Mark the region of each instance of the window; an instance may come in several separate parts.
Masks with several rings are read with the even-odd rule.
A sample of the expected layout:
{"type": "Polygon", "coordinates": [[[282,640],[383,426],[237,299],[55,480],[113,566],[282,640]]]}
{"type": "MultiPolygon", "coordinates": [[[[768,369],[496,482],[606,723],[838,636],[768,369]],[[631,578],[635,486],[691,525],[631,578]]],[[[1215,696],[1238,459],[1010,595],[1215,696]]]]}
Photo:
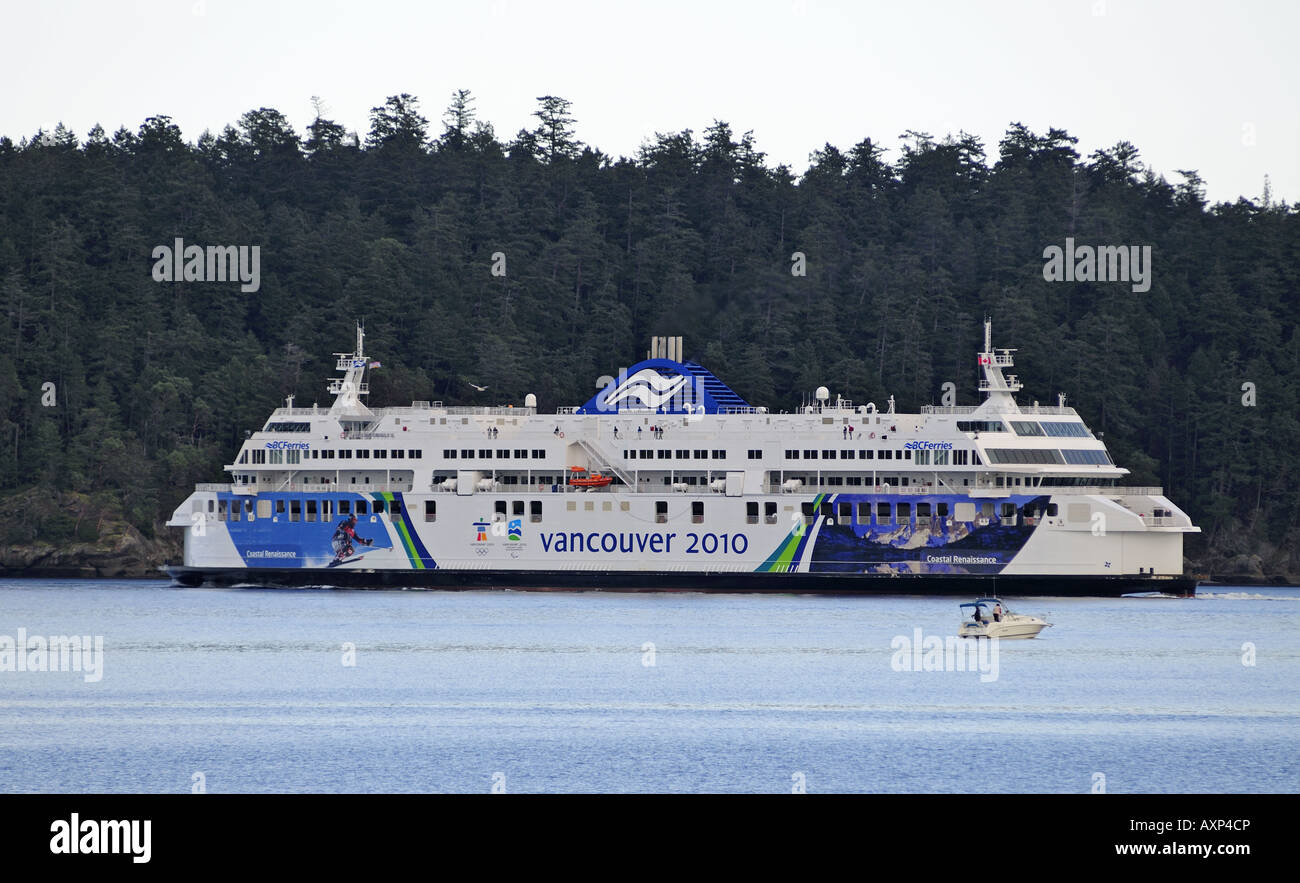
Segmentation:
{"type": "Polygon", "coordinates": [[[845,450],[841,450],[840,454],[842,459],[855,459],[856,455],[856,451],[851,449],[847,449],[845,450]]]}
{"type": "Polygon", "coordinates": [[[821,455],[822,459],[830,460],[837,458],[837,452],[834,450],[822,450],[821,455]]]}
{"type": "Polygon", "coordinates": [[[474,457],[474,451],[471,449],[462,449],[460,453],[461,458],[469,459],[474,457]]]}
{"type": "Polygon", "coordinates": [[[852,504],[847,502],[840,502],[838,505],[838,517],[840,521],[846,523],[851,520],[852,514],[852,504]]]}
{"type": "Polygon", "coordinates": [[[805,459],[818,459],[818,451],[806,449],[802,452],[805,459]]]}
{"type": "Polygon", "coordinates": [[[1052,517],[1056,517],[1058,514],[1058,505],[1055,503],[1049,503],[1046,508],[1046,512],[1047,516],[1052,517]]]}
{"type": "Polygon", "coordinates": [[[784,458],[792,460],[795,459],[799,459],[800,453],[798,450],[792,450],[788,449],[784,451],[784,458]]]}
{"type": "Polygon", "coordinates": [[[313,522],[317,521],[317,500],[306,500],[306,514],[305,521],[309,522],[313,522]]]}
{"type": "Polygon", "coordinates": [[[1046,436],[1053,437],[1089,437],[1090,434],[1083,423],[1059,423],[1043,422],[1041,426],[1046,436]]]}
{"type": "Polygon", "coordinates": [[[716,460],[725,460],[727,457],[727,451],[718,449],[712,451],[712,458],[716,460]]]}
{"type": "Polygon", "coordinates": [[[868,459],[866,460],[874,459],[874,450],[861,450],[861,459],[868,459]]]}
{"type": "Polygon", "coordinates": [[[1000,421],[957,421],[958,430],[964,432],[1007,432],[1005,425],[1000,421]]]}
{"type": "Polygon", "coordinates": [[[368,502],[365,500],[358,500],[355,505],[356,515],[368,515],[368,502]]]}
{"type": "Polygon", "coordinates": [[[901,502],[897,504],[896,509],[897,516],[900,521],[909,521],[911,516],[911,503],[905,502],[901,502]]]}
{"type": "Polygon", "coordinates": [[[534,523],[542,522],[542,502],[535,500],[529,502],[530,516],[530,521],[534,523]]]}
{"type": "Polygon", "coordinates": [[[481,459],[492,459],[492,451],[489,449],[478,449],[478,457],[481,459]]]}
{"type": "Polygon", "coordinates": [[[510,459],[510,449],[496,449],[496,457],[499,459],[510,459]]]}
{"type": "Polygon", "coordinates": [[[870,503],[866,502],[859,502],[857,508],[857,521],[860,523],[869,523],[870,519],[870,503]]]}
{"type": "Polygon", "coordinates": [[[299,522],[301,519],[301,501],[296,499],[290,501],[289,522],[299,522]]]}
{"type": "Polygon", "coordinates": [[[693,452],[693,459],[707,459],[708,455],[708,451],[703,449],[695,449],[693,452]]]}
{"type": "Polygon", "coordinates": [[[989,448],[986,452],[992,464],[998,465],[1005,464],[1057,465],[1064,462],[1059,451],[1052,449],[999,449],[989,448]]]}
{"type": "Polygon", "coordinates": [[[545,449],[532,449],[532,459],[545,459],[546,455],[545,449]]]}
{"type": "Polygon", "coordinates": [[[661,449],[656,452],[657,459],[670,459],[672,454],[671,450],[665,449],[661,449]]]}
{"type": "Polygon", "coordinates": [[[676,458],[681,459],[690,459],[690,449],[679,449],[674,452],[676,458]]]}
{"type": "Polygon", "coordinates": [[[252,451],[252,464],[266,464],[266,451],[263,449],[256,449],[252,451]]]}
{"type": "Polygon", "coordinates": [[[267,499],[259,499],[257,507],[257,518],[267,518],[271,517],[271,501],[267,499]]]}
{"type": "Polygon", "coordinates": [[[885,449],[880,451],[880,459],[892,459],[893,455],[893,451],[890,449],[885,449]]]}
{"type": "Polygon", "coordinates": [[[238,460],[238,464],[247,464],[248,460],[249,452],[246,450],[241,453],[241,454],[238,460]]]}
{"type": "Polygon", "coordinates": [[[277,516],[285,514],[285,502],[282,498],[275,501],[275,512],[277,516]]]}
{"type": "Polygon", "coordinates": [[[338,504],[339,515],[349,515],[351,508],[351,501],[346,499],[341,499],[338,504]]]}
{"type": "Polygon", "coordinates": [[[746,524],[757,524],[759,521],[759,506],[757,502],[746,502],[746,524]]]}
{"type": "Polygon", "coordinates": [[[930,451],[923,450],[919,450],[915,452],[913,460],[916,465],[929,465],[930,459],[930,451]]]}
{"type": "Polygon", "coordinates": [[[524,501],[520,500],[513,500],[511,507],[511,514],[514,516],[522,516],[524,513],[524,501]]]}
{"type": "MultiPolygon", "coordinates": [[[[503,517],[506,515],[507,509],[507,502],[503,500],[499,500],[494,502],[494,513],[503,517]]],[[[496,520],[502,520],[501,518],[496,520]]]]}
{"type": "Polygon", "coordinates": [[[933,453],[934,465],[948,465],[949,454],[950,452],[946,450],[939,450],[934,452],[933,453]]]}
{"type": "Polygon", "coordinates": [[[1001,517],[1005,519],[1010,518],[1014,518],[1016,514],[1016,507],[1014,503],[1009,502],[1001,504],[1001,517]]]}
{"type": "Polygon", "coordinates": [[[372,511],[376,514],[382,514],[385,510],[385,501],[381,499],[373,501],[372,511]]]}
{"type": "Polygon", "coordinates": [[[408,457],[412,459],[422,459],[422,450],[414,449],[408,451],[408,457]]]}
{"type": "Polygon", "coordinates": [[[443,459],[456,459],[457,455],[457,451],[454,449],[443,449],[443,459]]]}
{"type": "Polygon", "coordinates": [[[750,449],[747,453],[748,459],[753,460],[762,460],[762,453],[761,449],[750,449]]]}
{"type": "Polygon", "coordinates": [[[1061,452],[1066,462],[1073,465],[1112,465],[1112,461],[1104,450],[1076,450],[1066,449],[1061,452]]]}
{"type": "Polygon", "coordinates": [[[704,522],[704,503],[700,501],[693,501],[691,504],[691,522],[698,524],[704,522]]]}
{"type": "MultiPolygon", "coordinates": [[[[355,452],[358,459],[370,459],[370,449],[359,449],[355,452]]],[[[290,452],[291,454],[294,452],[290,452]]],[[[292,462],[292,456],[291,459],[292,462]]]]}
{"type": "Polygon", "coordinates": [[[891,504],[887,502],[878,502],[876,514],[878,523],[887,523],[892,520],[891,511],[891,504]]]}
{"type": "Polygon", "coordinates": [[[765,522],[768,524],[775,524],[777,520],[777,504],[774,502],[765,502],[764,507],[764,512],[765,522]]]}
{"type": "Polygon", "coordinates": [[[278,422],[276,423],[269,423],[266,427],[265,431],[272,432],[310,432],[310,422],[278,422]]]}
{"type": "Polygon", "coordinates": [[[815,515],[814,506],[812,502],[803,502],[801,505],[801,512],[804,525],[812,525],[815,515]]]}
{"type": "Polygon", "coordinates": [[[373,454],[374,458],[379,459],[386,459],[388,455],[388,451],[385,449],[374,449],[373,454]]]}
{"type": "Polygon", "coordinates": [[[269,452],[269,464],[279,464],[283,463],[283,459],[284,451],[276,449],[269,452]]]}
{"type": "Polygon", "coordinates": [[[639,452],[639,459],[651,459],[654,452],[648,449],[644,449],[639,452]]]}
{"type": "Polygon", "coordinates": [[[300,463],[301,457],[301,452],[298,450],[290,450],[286,452],[286,464],[296,464],[300,463]]]}
{"type": "Polygon", "coordinates": [[[655,506],[655,523],[666,523],[667,519],[667,509],[668,505],[666,501],[656,501],[655,506]]]}
{"type": "Polygon", "coordinates": [[[1027,421],[1010,421],[1013,429],[1018,436],[1044,436],[1045,433],[1043,429],[1037,422],[1027,421]]]}
{"type": "MultiPolygon", "coordinates": [[[[968,465],[968,451],[965,449],[961,449],[952,451],[952,461],[953,465],[968,465]]],[[[939,460],[936,456],[936,465],[941,465],[939,460]]],[[[946,454],[948,452],[942,452],[946,454]]]]}

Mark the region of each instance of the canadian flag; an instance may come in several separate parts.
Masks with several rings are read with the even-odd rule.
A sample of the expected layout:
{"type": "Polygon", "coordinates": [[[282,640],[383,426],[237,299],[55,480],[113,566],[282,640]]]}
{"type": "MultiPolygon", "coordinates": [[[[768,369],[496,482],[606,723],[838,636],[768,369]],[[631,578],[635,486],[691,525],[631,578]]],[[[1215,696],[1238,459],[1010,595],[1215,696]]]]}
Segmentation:
{"type": "Polygon", "coordinates": [[[979,355],[979,365],[988,365],[992,363],[989,357],[985,355],[979,355]]]}

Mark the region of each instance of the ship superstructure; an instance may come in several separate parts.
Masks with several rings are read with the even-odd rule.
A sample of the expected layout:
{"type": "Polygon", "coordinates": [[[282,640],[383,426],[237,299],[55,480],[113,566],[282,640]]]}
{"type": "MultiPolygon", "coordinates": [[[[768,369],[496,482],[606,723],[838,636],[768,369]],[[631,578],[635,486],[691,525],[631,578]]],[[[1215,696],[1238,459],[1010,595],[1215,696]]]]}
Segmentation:
{"type": "Polygon", "coordinates": [[[912,415],[832,396],[826,388],[789,414],[751,405],[698,362],[684,360],[681,338],[655,338],[646,359],[620,372],[585,404],[542,414],[531,395],[518,405],[459,407],[419,400],[408,407],[368,408],[364,333],[359,327],[354,352],[338,354],[330,407],[294,408],[292,398],[243,443],[225,484],[199,485],[168,523],[185,531],[185,563],[166,570],[185,584],[322,585],[1003,594],[1114,594],[1149,591],[1185,594],[1195,587],[1183,574],[1182,535],[1200,530],[1156,487],[1122,487],[1126,474],[1072,407],[1016,404],[1013,350],[994,348],[986,321],[978,407],[927,406],[912,415]]]}

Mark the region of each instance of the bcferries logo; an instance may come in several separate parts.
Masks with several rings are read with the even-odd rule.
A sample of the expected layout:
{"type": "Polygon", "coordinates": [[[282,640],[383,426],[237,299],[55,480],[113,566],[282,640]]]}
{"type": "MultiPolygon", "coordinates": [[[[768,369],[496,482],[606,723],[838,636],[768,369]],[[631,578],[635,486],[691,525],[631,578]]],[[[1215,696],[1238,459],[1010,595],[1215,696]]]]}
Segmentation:
{"type": "Polygon", "coordinates": [[[647,409],[656,410],[666,403],[683,394],[688,386],[689,378],[683,375],[673,376],[666,376],[651,368],[646,368],[626,378],[604,397],[604,406],[611,410],[617,410],[620,402],[635,400],[647,409]]]}

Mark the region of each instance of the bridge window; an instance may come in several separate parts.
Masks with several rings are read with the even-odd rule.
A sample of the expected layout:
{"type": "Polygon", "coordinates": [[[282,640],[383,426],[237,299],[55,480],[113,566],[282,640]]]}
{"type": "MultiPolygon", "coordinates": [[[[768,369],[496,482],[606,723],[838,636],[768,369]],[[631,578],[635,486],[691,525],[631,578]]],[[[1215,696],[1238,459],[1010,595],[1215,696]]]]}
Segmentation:
{"type": "Polygon", "coordinates": [[[1027,421],[1011,421],[1011,425],[1016,434],[1020,436],[1045,436],[1043,428],[1037,422],[1027,421]]]}

